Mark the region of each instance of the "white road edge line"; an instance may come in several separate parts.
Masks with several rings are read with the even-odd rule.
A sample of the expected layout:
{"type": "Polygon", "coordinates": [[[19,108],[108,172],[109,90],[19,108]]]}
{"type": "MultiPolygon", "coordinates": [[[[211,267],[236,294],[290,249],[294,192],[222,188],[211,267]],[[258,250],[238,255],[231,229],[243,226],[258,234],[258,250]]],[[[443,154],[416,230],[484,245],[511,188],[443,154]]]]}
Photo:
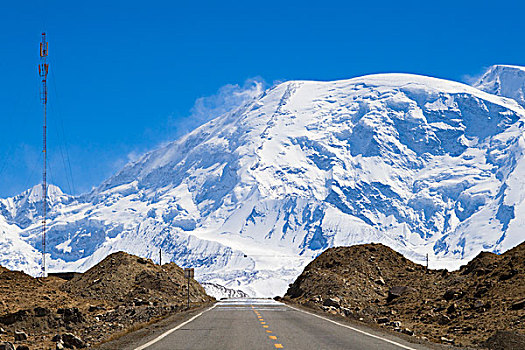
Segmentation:
{"type": "Polygon", "coordinates": [[[373,338],[379,339],[399,347],[408,350],[416,350],[416,349],[409,347],[391,340],[375,335],[369,333],[350,326],[340,323],[324,317],[290,306],[284,303],[283,304],[292,309],[297,311],[302,312],[321,319],[352,330],[359,333],[366,335],[373,338]]]}
{"type": "Polygon", "coordinates": [[[167,331],[156,338],[152,340],[147,343],[136,348],[134,349],[137,350],[143,350],[159,341],[172,333],[177,330],[191,322],[206,312],[210,311],[211,310],[217,306],[217,303],[211,307],[194,316],[188,320],[167,331]]]}

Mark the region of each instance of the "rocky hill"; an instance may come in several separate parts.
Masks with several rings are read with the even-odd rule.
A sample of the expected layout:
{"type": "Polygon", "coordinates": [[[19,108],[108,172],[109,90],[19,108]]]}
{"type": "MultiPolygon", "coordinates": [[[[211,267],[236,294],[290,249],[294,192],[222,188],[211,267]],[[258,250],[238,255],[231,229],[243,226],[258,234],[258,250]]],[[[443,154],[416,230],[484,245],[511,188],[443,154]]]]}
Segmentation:
{"type": "Polygon", "coordinates": [[[340,247],[328,249],[308,265],[303,272],[289,288],[283,299],[330,313],[377,324],[388,329],[446,344],[481,347],[487,346],[492,349],[512,349],[525,348],[525,243],[501,255],[482,253],[457,271],[429,270],[424,266],[413,263],[391,249],[381,244],[369,244],[350,247],[340,247]]]}
{"type": "MultiPolygon", "coordinates": [[[[187,283],[181,268],[172,263],[160,266],[146,259],[121,252],[117,252],[109,256],[83,274],[79,275],[68,281],[55,277],[35,278],[21,272],[0,268],[0,342],[14,342],[18,345],[29,345],[31,349],[45,349],[54,348],[57,342],[80,347],[101,342],[117,335],[131,328],[186,309],[187,283]]],[[[210,303],[215,299],[206,294],[204,290],[193,278],[190,283],[190,298],[193,307],[210,303]]]]}
{"type": "MultiPolygon", "coordinates": [[[[77,295],[83,298],[111,300],[126,304],[137,303],[138,299],[147,304],[151,303],[156,305],[181,303],[186,301],[187,295],[186,291],[187,285],[183,270],[175,264],[171,263],[160,266],[147,259],[121,252],[112,254],[86,272],[63,284],[60,288],[72,295],[77,295]]],[[[194,303],[205,303],[211,300],[206,294],[205,290],[199,283],[192,279],[190,285],[190,300],[194,303]]]]}

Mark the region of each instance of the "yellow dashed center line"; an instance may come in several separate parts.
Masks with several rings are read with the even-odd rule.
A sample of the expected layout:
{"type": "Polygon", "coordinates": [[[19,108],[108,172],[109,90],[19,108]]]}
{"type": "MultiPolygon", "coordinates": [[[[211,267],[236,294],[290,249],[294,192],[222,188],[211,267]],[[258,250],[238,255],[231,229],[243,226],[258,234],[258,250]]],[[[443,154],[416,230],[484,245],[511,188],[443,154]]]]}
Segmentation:
{"type": "MultiPolygon", "coordinates": [[[[254,312],[257,316],[263,328],[267,328],[266,329],[266,333],[273,333],[272,331],[267,329],[269,327],[264,320],[261,314],[255,309],[253,305],[251,306],[254,312]]],[[[277,349],[282,349],[284,348],[282,344],[278,343],[274,343],[274,347],[277,349]]],[[[277,336],[273,335],[268,335],[269,339],[273,340],[277,340],[277,336]]]]}

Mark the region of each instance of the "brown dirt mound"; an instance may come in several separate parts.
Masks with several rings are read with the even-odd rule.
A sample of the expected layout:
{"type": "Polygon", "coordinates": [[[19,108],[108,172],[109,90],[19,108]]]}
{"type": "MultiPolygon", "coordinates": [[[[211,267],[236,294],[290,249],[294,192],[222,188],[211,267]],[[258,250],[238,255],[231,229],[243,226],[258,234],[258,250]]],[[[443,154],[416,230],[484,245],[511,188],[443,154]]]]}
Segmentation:
{"type": "MultiPolygon", "coordinates": [[[[0,341],[13,341],[15,330],[25,330],[29,339],[18,344],[29,345],[31,349],[45,349],[54,348],[55,344],[51,340],[56,334],[73,333],[92,345],[136,326],[186,309],[186,280],[183,276],[183,270],[173,263],[161,267],[146,259],[120,252],[112,254],[84,274],[81,274],[66,282],[58,277],[34,278],[22,272],[12,271],[4,268],[0,268],[0,325],[6,332],[0,332],[0,341]]],[[[190,281],[190,297],[193,307],[214,301],[194,279],[190,281]]]]}
{"type": "MultiPolygon", "coordinates": [[[[176,303],[183,304],[186,300],[187,281],[184,277],[184,271],[174,263],[161,266],[155,264],[150,260],[131,255],[123,252],[118,252],[110,255],[83,274],[79,275],[62,285],[61,289],[75,295],[91,299],[101,299],[109,302],[126,303],[131,303],[140,298],[143,302],[157,304],[176,303]]],[[[190,301],[200,303],[209,302],[213,299],[209,298],[200,284],[192,279],[190,283],[190,301]]]]}
{"type": "Polygon", "coordinates": [[[458,271],[434,270],[427,271],[423,266],[413,263],[391,249],[380,244],[372,244],[328,249],[306,267],[304,271],[290,287],[286,294],[285,299],[336,314],[376,323],[381,326],[411,335],[428,338],[432,341],[467,346],[479,346],[498,331],[512,332],[517,335],[525,333],[525,243],[501,255],[482,253],[458,271]]]}
{"type": "Polygon", "coordinates": [[[55,286],[62,283],[61,280],[53,278],[35,278],[19,271],[11,271],[7,269],[3,269],[0,273],[0,315],[3,315],[17,312],[21,310],[32,310],[39,307],[43,308],[55,309],[59,307],[71,307],[85,304],[85,301],[72,299],[68,293],[58,290],[55,286]]]}
{"type": "Polygon", "coordinates": [[[0,334],[0,341],[13,341],[13,334],[15,330],[23,330],[31,337],[23,344],[34,345],[36,349],[41,344],[49,344],[49,336],[46,342],[45,335],[60,330],[65,330],[70,319],[58,313],[58,309],[76,310],[89,307],[89,302],[80,298],[74,298],[67,293],[56,288],[60,281],[53,278],[34,278],[22,272],[5,269],[0,269],[0,326],[6,330],[6,334],[0,334]]]}

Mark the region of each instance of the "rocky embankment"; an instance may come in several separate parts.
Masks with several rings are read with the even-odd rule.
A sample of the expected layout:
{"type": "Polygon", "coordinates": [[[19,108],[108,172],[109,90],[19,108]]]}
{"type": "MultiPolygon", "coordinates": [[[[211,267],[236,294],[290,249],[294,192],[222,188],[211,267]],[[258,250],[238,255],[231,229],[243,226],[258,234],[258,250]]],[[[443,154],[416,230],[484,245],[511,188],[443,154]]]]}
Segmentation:
{"type": "MultiPolygon", "coordinates": [[[[182,269],[173,263],[158,266],[149,260],[121,252],[110,255],[85,273],[76,275],[73,279],[66,281],[56,277],[34,278],[22,272],[8,270],[0,266],[0,349],[44,349],[85,348],[114,338],[130,330],[173,313],[186,310],[187,283],[182,269]]],[[[193,307],[210,303],[215,299],[206,294],[201,285],[193,279],[190,282],[190,299],[193,307]]]]}
{"type": "Polygon", "coordinates": [[[515,248],[501,255],[482,253],[457,271],[451,272],[444,270],[428,270],[423,266],[413,263],[391,249],[381,244],[372,244],[328,249],[308,265],[286,293],[284,300],[333,314],[373,323],[388,329],[435,342],[480,348],[499,349],[525,349],[525,242],[515,248]]]}

